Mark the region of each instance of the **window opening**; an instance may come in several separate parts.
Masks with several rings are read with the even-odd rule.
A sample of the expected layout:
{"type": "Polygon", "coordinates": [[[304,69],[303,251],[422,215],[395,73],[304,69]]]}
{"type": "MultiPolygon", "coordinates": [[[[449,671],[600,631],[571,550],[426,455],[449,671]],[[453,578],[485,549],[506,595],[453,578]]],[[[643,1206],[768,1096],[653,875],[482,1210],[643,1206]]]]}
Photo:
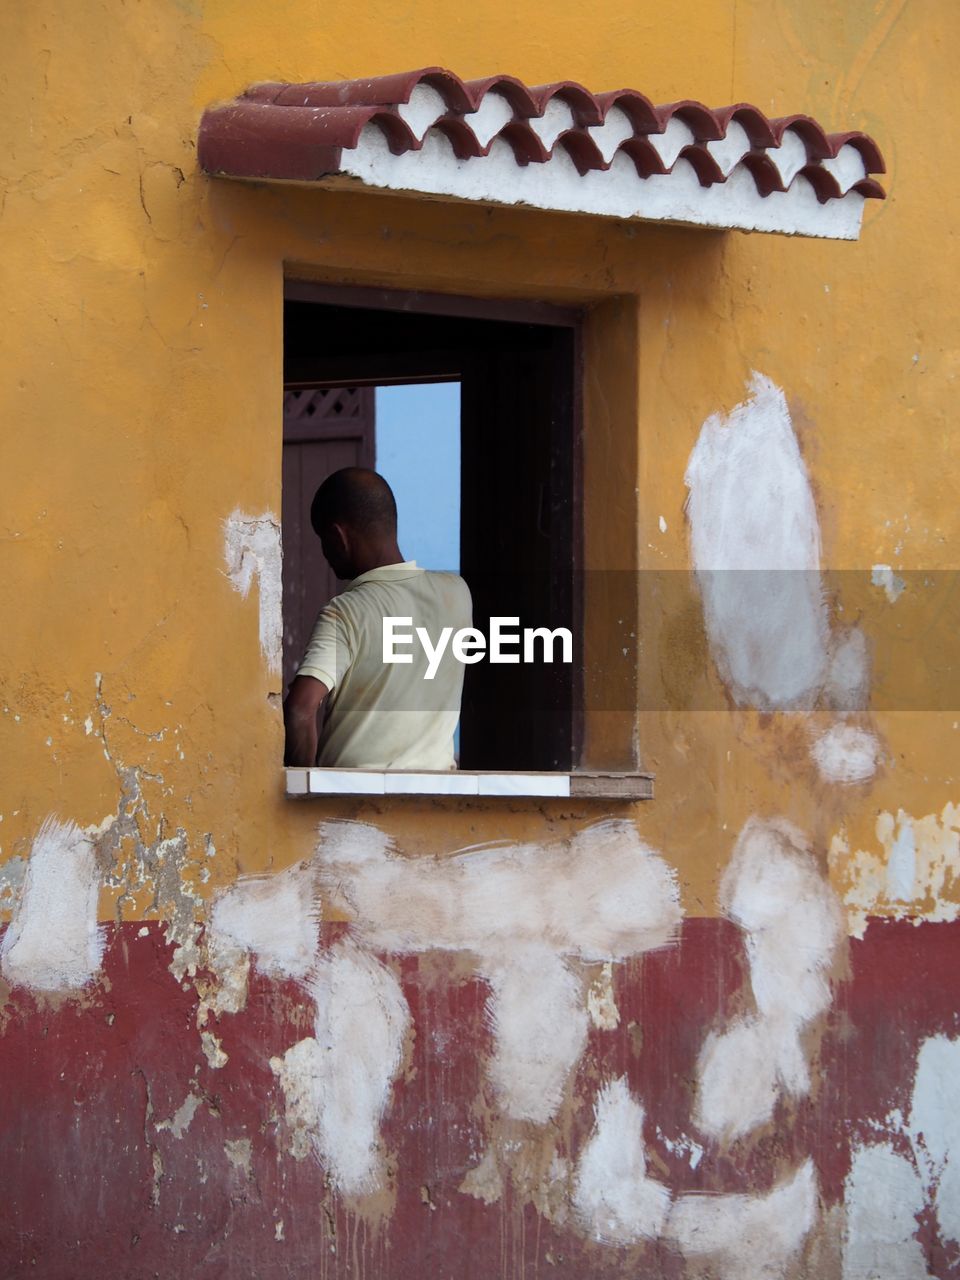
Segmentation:
{"type": "Polygon", "coordinates": [[[339,590],[309,526],[310,500],[325,476],[345,465],[376,466],[398,496],[400,551],[428,568],[459,570],[474,597],[474,625],[489,636],[491,617],[517,617],[517,628],[566,627],[574,634],[574,663],[492,664],[487,659],[465,670],[459,757],[461,768],[488,770],[570,770],[577,760],[581,658],[576,576],[579,547],[577,315],[545,306],[441,299],[290,283],[285,309],[285,398],[283,504],[285,681],[291,679],[320,605],[339,590]],[[459,420],[459,432],[444,434],[442,423],[459,420]]]}

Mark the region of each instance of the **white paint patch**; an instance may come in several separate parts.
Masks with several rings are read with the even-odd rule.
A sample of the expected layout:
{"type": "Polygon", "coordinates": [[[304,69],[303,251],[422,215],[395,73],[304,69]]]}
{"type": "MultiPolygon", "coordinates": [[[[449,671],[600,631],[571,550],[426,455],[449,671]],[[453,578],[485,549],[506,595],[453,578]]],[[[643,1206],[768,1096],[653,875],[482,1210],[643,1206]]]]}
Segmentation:
{"type": "Polygon", "coordinates": [[[854,1149],[851,1170],[845,1182],[846,1228],[843,1249],[843,1280],[929,1280],[922,1248],[915,1237],[918,1227],[917,1216],[924,1208],[924,1198],[921,1180],[911,1162],[885,1143],[854,1149]]]}
{"type": "Polygon", "coordinates": [[[668,528],[667,522],[663,516],[661,515],[658,522],[660,533],[666,533],[668,528]]]}
{"type": "Polygon", "coordinates": [[[315,962],[318,947],[319,907],[315,893],[315,872],[311,866],[296,865],[276,874],[242,877],[217,898],[207,924],[208,946],[221,954],[237,949],[253,953],[258,970],[273,978],[305,979],[315,962]]]}
{"type": "Polygon", "coordinates": [[[927,1189],[927,1193],[936,1211],[942,1236],[951,1241],[960,1242],[960,1040],[940,1035],[926,1039],[919,1052],[909,1123],[916,1159],[927,1189]]]}
{"type": "Polygon", "coordinates": [[[882,588],[889,602],[896,603],[905,588],[905,582],[895,574],[891,566],[883,564],[872,565],[871,580],[873,585],[882,588]]]}
{"type": "Polygon", "coordinates": [[[875,828],[880,850],[851,850],[845,830],[841,829],[831,840],[829,855],[830,875],[847,909],[847,926],[851,936],[862,937],[870,916],[950,921],[960,918],[960,806],[948,803],[940,813],[915,818],[901,810],[894,814],[885,810],[878,815],[875,828]]]}
{"type": "Polygon", "coordinates": [[[670,1194],[667,1187],[646,1175],[643,1107],[631,1096],[626,1079],[622,1077],[603,1085],[595,1102],[595,1128],[579,1158],[574,1181],[573,1204],[577,1217],[594,1239],[610,1244],[625,1245],[656,1238],[662,1233],[670,1205],[670,1194]]]}
{"type": "Polygon", "coordinates": [[[494,1035],[494,1051],[488,1070],[506,1115],[545,1125],[560,1107],[567,1079],[586,1045],[588,1022],[582,981],[570,971],[560,956],[543,948],[529,947],[500,957],[483,960],[480,966],[492,989],[486,1012],[494,1035]]]}
{"type": "Polygon", "coordinates": [[[224,522],[224,553],[227,575],[235,588],[245,599],[256,577],[259,591],[259,643],[271,674],[280,674],[282,670],[282,606],[281,533],[279,521],[269,512],[255,518],[236,510],[224,522]]]}
{"type": "Polygon", "coordinates": [[[880,746],[878,739],[870,732],[848,725],[836,725],[820,736],[813,744],[811,753],[822,778],[828,782],[842,784],[853,784],[865,782],[873,777],[877,768],[880,746]]]}
{"type": "Polygon", "coordinates": [[[810,1089],[809,1072],[800,1037],[806,1026],[829,1006],[832,997],[828,977],[842,933],[841,911],[833,892],[822,876],[802,833],[785,820],[750,820],[743,828],[720,886],[720,906],[744,931],[756,1013],[735,1018],[726,1029],[708,1035],[698,1063],[698,1088],[694,1119],[704,1133],[729,1141],[768,1121],[781,1089],[792,1096],[801,1096],[810,1089]]]}
{"type": "Polygon", "coordinates": [[[827,670],[829,633],[820,576],[820,532],[813,496],[783,392],[769,378],[753,373],[749,397],[726,416],[714,414],[703,425],[686,472],[692,556],[704,604],[705,620],[713,654],[721,675],[739,705],[767,711],[806,709],[815,701],[827,670]]]}
{"type": "Polygon", "coordinates": [[[797,1081],[795,1043],[786,1035],[774,1036],[773,1029],[765,1020],[753,1017],[736,1018],[724,1031],[708,1033],[698,1061],[697,1095],[694,1116],[695,1122],[702,1131],[716,1137],[735,1138],[753,1130],[771,1118],[780,1090],[781,1075],[800,1085],[799,1092],[803,1092],[805,1083],[802,1077],[797,1081]]]}
{"type": "Polygon", "coordinates": [[[616,961],[673,942],[681,917],[675,875],[660,856],[642,842],[631,822],[612,819],[586,828],[569,839],[545,844],[483,845],[444,857],[405,858],[398,855],[388,837],[368,824],[336,821],[322,825],[317,851],[318,880],[325,901],[352,919],[354,936],[374,950],[401,953],[447,950],[497,957],[533,946],[591,962],[616,961]]]}
{"type": "Polygon", "coordinates": [[[3,940],[0,969],[9,983],[47,992],[79,990],[95,978],[100,968],[105,942],[104,932],[98,925],[99,875],[91,838],[74,824],[48,817],[34,840],[18,902],[3,940]]]}
{"type": "Polygon", "coordinates": [[[783,1280],[816,1220],[818,1189],[813,1163],[809,1159],[788,1179],[782,1182],[766,1195],[716,1195],[694,1193],[678,1197],[669,1215],[665,1235],[687,1256],[711,1256],[713,1263],[709,1274],[717,1280],[783,1280]]]}
{"type": "Polygon", "coordinates": [[[314,1133],[315,1150],[333,1184],[344,1194],[369,1194],[381,1185],[383,1177],[380,1125],[401,1060],[403,1045],[411,1016],[397,979],[378,961],[350,942],[343,942],[323,954],[310,981],[317,1007],[315,1029],[317,1051],[313,1081],[317,1123],[314,1133]]]}
{"type": "Polygon", "coordinates": [[[918,1053],[909,1119],[906,1124],[898,1110],[886,1117],[886,1127],[911,1142],[913,1162],[889,1141],[857,1146],[853,1151],[851,1169],[845,1184],[846,1229],[844,1239],[843,1280],[929,1280],[924,1251],[917,1238],[922,1213],[932,1208],[942,1241],[960,1241],[960,1041],[939,1034],[924,1041],[918,1053]]]}
{"type": "Polygon", "coordinates": [[[859,628],[854,627],[835,635],[824,691],[830,704],[835,711],[845,715],[864,709],[868,699],[870,666],[865,636],[859,628]]]}
{"type": "Polygon", "coordinates": [[[491,986],[489,1013],[495,1043],[488,1071],[507,1115],[545,1124],[558,1110],[567,1081],[585,1045],[588,1019],[585,986],[568,968],[564,959],[610,962],[672,942],[681,917],[675,878],[663,860],[641,842],[631,822],[607,821],[581,831],[571,839],[547,845],[482,846],[442,858],[401,858],[383,833],[365,824],[339,822],[322,825],[317,850],[318,879],[326,902],[352,919],[354,938],[371,951],[405,953],[438,950],[469,952],[491,986]]]}

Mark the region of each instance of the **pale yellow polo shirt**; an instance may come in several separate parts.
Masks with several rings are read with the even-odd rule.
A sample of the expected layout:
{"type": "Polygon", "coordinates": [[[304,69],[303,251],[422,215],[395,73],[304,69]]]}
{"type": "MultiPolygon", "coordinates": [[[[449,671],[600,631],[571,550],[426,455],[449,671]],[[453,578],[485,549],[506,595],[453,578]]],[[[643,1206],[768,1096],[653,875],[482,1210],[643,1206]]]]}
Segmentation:
{"type": "Polygon", "coordinates": [[[459,719],[464,670],[448,645],[432,681],[424,678],[429,663],[413,629],[424,626],[434,647],[444,626],[458,630],[472,625],[471,593],[463,579],[452,573],[426,571],[410,561],[377,568],[361,575],[321,609],[297,675],[314,676],[328,687],[326,714],[319,740],[318,763],[322,766],[447,770],[455,767],[453,734],[459,719]],[[402,630],[414,634],[413,644],[395,649],[414,658],[411,664],[383,662],[383,617],[412,617],[402,630]]]}

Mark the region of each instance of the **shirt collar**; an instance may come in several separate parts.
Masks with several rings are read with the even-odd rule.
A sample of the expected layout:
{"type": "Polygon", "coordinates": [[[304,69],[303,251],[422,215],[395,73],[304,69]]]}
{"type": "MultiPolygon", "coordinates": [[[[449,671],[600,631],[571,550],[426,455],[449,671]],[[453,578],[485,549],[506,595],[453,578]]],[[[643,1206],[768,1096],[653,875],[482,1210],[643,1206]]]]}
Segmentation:
{"type": "Polygon", "coordinates": [[[348,585],[348,590],[367,582],[396,580],[421,574],[425,571],[417,565],[416,559],[393,564],[380,566],[364,573],[352,580],[348,585]]]}

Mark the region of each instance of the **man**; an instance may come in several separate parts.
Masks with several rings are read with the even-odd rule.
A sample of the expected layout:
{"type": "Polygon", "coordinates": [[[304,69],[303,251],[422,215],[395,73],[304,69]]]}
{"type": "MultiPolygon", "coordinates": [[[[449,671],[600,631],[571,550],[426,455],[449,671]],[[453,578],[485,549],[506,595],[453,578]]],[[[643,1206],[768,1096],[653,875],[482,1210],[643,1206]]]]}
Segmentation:
{"type": "Polygon", "coordinates": [[[383,618],[411,618],[413,627],[424,627],[435,644],[443,627],[463,628],[471,625],[471,597],[465,582],[455,574],[424,571],[413,561],[404,561],[397,542],[397,512],[394,496],[387,482],[373,470],[351,466],[329,476],[316,492],[311,508],[311,523],[320,540],[324,556],[339,579],[349,579],[346,589],[321,609],[303,659],[284,704],[287,765],[444,770],[455,768],[453,739],[460,711],[464,667],[447,649],[432,680],[425,680],[427,661],[422,645],[411,645],[402,662],[388,663],[383,661],[383,618]],[[318,710],[326,711],[322,728],[318,734],[318,710]]]}

